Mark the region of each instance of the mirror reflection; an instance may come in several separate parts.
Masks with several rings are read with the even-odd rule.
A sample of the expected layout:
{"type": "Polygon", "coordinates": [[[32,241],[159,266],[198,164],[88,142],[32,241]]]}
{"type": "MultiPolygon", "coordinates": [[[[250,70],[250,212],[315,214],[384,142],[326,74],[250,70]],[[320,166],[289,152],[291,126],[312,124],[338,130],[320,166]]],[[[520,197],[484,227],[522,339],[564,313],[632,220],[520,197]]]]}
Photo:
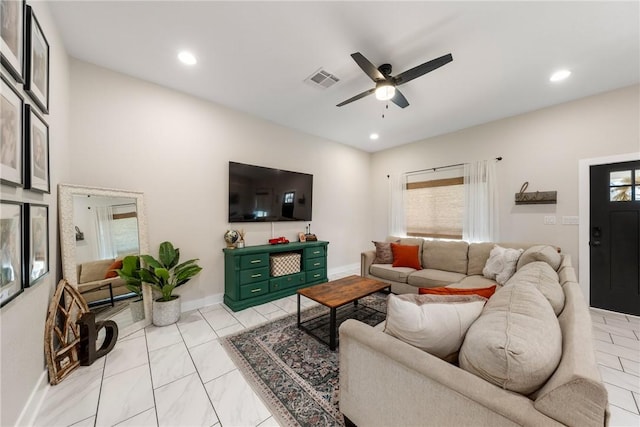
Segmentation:
{"type": "Polygon", "coordinates": [[[76,287],[96,316],[96,320],[113,319],[118,325],[121,334],[132,331],[149,323],[150,313],[149,303],[143,297],[149,290],[128,287],[115,270],[121,268],[123,258],[128,255],[135,255],[148,252],[148,247],[143,209],[143,198],[141,193],[66,185],[60,185],[60,218],[61,238],[64,278],[76,287]]]}

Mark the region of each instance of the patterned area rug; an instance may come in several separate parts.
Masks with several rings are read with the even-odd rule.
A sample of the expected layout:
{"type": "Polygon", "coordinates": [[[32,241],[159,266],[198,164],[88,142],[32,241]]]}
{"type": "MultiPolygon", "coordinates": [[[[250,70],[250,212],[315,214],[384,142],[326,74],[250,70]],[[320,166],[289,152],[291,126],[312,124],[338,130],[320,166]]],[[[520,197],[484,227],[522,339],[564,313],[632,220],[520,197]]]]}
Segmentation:
{"type": "MultiPolygon", "coordinates": [[[[222,344],[253,388],[258,393],[282,426],[344,426],[343,418],[339,410],[339,366],[338,349],[334,352],[330,351],[328,346],[298,328],[296,313],[274,321],[223,339],[222,344]]],[[[355,318],[373,326],[384,320],[386,309],[386,294],[378,293],[361,299],[357,308],[350,304],[337,310],[337,324],[349,318],[355,318]]],[[[328,315],[329,309],[323,306],[316,306],[302,312],[302,321],[310,321],[307,327],[315,329],[316,333],[323,331],[328,336],[328,315]]]]}

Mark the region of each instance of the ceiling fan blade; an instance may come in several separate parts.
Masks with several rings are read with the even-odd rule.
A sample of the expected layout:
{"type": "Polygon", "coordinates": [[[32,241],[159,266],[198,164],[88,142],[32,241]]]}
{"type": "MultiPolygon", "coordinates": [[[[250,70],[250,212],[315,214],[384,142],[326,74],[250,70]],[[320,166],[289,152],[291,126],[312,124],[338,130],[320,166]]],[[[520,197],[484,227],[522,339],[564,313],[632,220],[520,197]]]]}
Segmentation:
{"type": "Polygon", "coordinates": [[[337,103],[337,107],[340,107],[347,104],[365,97],[375,92],[375,88],[371,88],[373,89],[368,90],[357,95],[353,97],[338,104],[337,103]]]}
{"type": "Polygon", "coordinates": [[[432,71],[452,61],[453,59],[451,53],[427,62],[401,73],[394,77],[394,80],[397,86],[398,85],[404,84],[414,79],[432,71]]]}
{"type": "Polygon", "coordinates": [[[402,108],[405,108],[410,105],[408,101],[401,92],[396,88],[394,97],[390,100],[398,106],[402,108]]]}
{"type": "Polygon", "coordinates": [[[385,78],[383,74],[367,59],[363,55],[358,52],[351,54],[351,56],[354,60],[360,67],[374,82],[380,80],[384,80],[385,78]]]}

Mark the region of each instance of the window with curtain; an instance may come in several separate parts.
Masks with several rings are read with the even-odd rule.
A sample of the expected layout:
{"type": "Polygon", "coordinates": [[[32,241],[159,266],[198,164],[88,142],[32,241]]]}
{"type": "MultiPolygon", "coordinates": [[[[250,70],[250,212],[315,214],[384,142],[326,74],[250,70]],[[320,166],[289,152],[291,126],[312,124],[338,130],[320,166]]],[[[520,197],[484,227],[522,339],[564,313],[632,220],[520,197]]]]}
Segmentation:
{"type": "Polygon", "coordinates": [[[450,170],[433,172],[407,177],[404,206],[406,233],[409,236],[454,239],[462,239],[463,233],[464,211],[464,185],[461,167],[450,170]]]}

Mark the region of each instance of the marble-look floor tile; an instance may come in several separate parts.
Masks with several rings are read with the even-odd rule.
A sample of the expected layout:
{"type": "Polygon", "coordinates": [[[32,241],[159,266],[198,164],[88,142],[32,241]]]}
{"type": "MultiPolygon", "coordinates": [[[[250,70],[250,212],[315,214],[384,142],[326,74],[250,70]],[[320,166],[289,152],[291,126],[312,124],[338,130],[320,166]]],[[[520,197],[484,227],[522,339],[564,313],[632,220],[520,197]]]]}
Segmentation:
{"type": "Polygon", "coordinates": [[[70,427],[94,427],[95,425],[95,416],[93,416],[86,419],[80,421],[71,425],[70,427]]]}
{"type": "Polygon", "coordinates": [[[220,421],[223,426],[256,426],[270,417],[271,413],[264,405],[242,376],[238,370],[234,370],[220,377],[205,384],[205,387],[213,405],[216,409],[220,421]]]}
{"type": "Polygon", "coordinates": [[[190,348],[189,351],[194,362],[197,370],[203,383],[206,383],[227,373],[235,369],[235,365],[220,343],[217,341],[212,341],[190,348]]]}
{"type": "Polygon", "coordinates": [[[594,330],[592,332],[594,339],[602,341],[609,343],[612,343],[612,339],[610,334],[607,332],[605,332],[594,330]]]}
{"type": "Polygon", "coordinates": [[[597,363],[611,368],[619,370],[623,370],[619,357],[606,353],[597,350],[595,351],[596,359],[597,363]]]}
{"type": "Polygon", "coordinates": [[[609,403],[631,412],[639,415],[633,395],[631,391],[622,388],[611,384],[605,383],[605,387],[608,393],[609,403]]]}
{"type": "Polygon", "coordinates": [[[239,323],[236,323],[226,328],[214,330],[219,337],[224,337],[241,331],[245,329],[243,325],[239,323]]]}
{"type": "Polygon", "coordinates": [[[297,300],[292,300],[289,298],[278,300],[273,302],[284,311],[290,314],[293,313],[297,313],[297,300]]]}
{"type": "Polygon", "coordinates": [[[257,427],[280,427],[280,425],[274,417],[270,417],[266,420],[258,425],[257,427]]]}
{"type": "Polygon", "coordinates": [[[118,340],[119,341],[132,339],[142,337],[145,335],[145,331],[144,329],[140,329],[140,330],[133,332],[125,336],[120,337],[119,335],[118,340]]]}
{"type": "Polygon", "coordinates": [[[160,327],[152,325],[145,327],[148,350],[150,352],[154,351],[160,348],[182,342],[182,338],[176,324],[169,325],[160,327]]]}
{"type": "Polygon", "coordinates": [[[199,312],[195,311],[184,317],[177,325],[180,332],[185,343],[188,348],[213,340],[217,339],[217,336],[211,326],[207,323],[199,312]]]}
{"type": "Polygon", "coordinates": [[[591,319],[593,324],[605,324],[605,321],[604,316],[596,312],[592,312],[594,311],[590,312],[591,319]]]}
{"type": "Polygon", "coordinates": [[[118,373],[140,366],[148,364],[147,344],[144,335],[140,337],[117,342],[114,348],[106,356],[106,361],[104,373],[104,377],[109,377],[118,373]]]}
{"type": "Polygon", "coordinates": [[[635,375],[640,377],[640,355],[635,359],[637,360],[631,360],[624,358],[620,358],[620,363],[621,361],[623,371],[627,373],[635,375]]]}
{"type": "Polygon", "coordinates": [[[150,374],[148,365],[144,365],[115,375],[104,379],[98,409],[96,424],[98,426],[111,426],[128,419],[135,415],[154,407],[154,400],[150,374]]]}
{"type": "Polygon", "coordinates": [[[595,349],[606,353],[615,355],[624,358],[631,360],[638,360],[638,352],[628,348],[619,346],[611,343],[607,343],[599,340],[594,340],[594,345],[595,349]]]}
{"type": "Polygon", "coordinates": [[[612,326],[627,329],[629,330],[640,331],[640,325],[624,320],[605,318],[605,323],[612,326]]]}
{"type": "Polygon", "coordinates": [[[618,327],[606,324],[593,323],[593,330],[603,332],[614,334],[619,336],[628,338],[635,339],[636,337],[633,331],[628,329],[618,327]]]}
{"type": "Polygon", "coordinates": [[[241,324],[247,328],[250,328],[266,322],[267,319],[251,307],[247,309],[243,310],[233,313],[232,314],[241,324]]]}
{"type": "Polygon", "coordinates": [[[600,365],[598,367],[602,377],[603,382],[611,384],[616,385],[630,391],[640,393],[640,377],[600,365]]]}
{"type": "Polygon", "coordinates": [[[209,305],[199,308],[198,311],[202,314],[203,314],[210,311],[224,309],[227,307],[224,304],[220,303],[216,303],[214,304],[209,305]]]}
{"type": "Polygon", "coordinates": [[[257,312],[263,315],[266,315],[277,311],[281,309],[276,305],[271,302],[267,303],[263,304],[253,307],[257,312]]]}
{"type": "Polygon", "coordinates": [[[286,316],[290,314],[284,311],[285,310],[277,309],[279,310],[263,315],[270,321],[275,320],[286,316]]]}
{"type": "Polygon", "coordinates": [[[152,408],[145,411],[119,423],[115,426],[122,427],[157,427],[158,425],[155,408],[152,408]]]}
{"type": "Polygon", "coordinates": [[[610,405],[611,419],[610,417],[609,427],[636,427],[640,425],[640,416],[625,410],[614,405],[610,405]]]}
{"type": "Polygon", "coordinates": [[[639,354],[640,354],[640,341],[636,340],[637,339],[632,339],[611,334],[611,338],[612,338],[614,344],[624,347],[630,348],[634,350],[639,354]]]}
{"type": "Polygon", "coordinates": [[[205,389],[197,373],[192,374],[156,389],[155,394],[158,422],[158,427],[187,426],[197,426],[208,427],[214,425],[218,420],[205,389]]]}
{"type": "Polygon", "coordinates": [[[220,308],[221,309],[214,309],[209,311],[201,312],[202,315],[212,328],[217,331],[217,330],[232,326],[238,322],[231,314],[224,309],[220,308]]]}
{"type": "Polygon", "coordinates": [[[100,386],[102,378],[102,370],[89,371],[77,375],[77,370],[56,386],[49,386],[39,413],[34,423],[35,426],[70,425],[96,415],[100,393],[100,386]]]}
{"type": "Polygon", "coordinates": [[[149,353],[150,366],[154,389],[183,377],[194,372],[195,368],[183,341],[170,346],[164,347],[149,353]]]}

